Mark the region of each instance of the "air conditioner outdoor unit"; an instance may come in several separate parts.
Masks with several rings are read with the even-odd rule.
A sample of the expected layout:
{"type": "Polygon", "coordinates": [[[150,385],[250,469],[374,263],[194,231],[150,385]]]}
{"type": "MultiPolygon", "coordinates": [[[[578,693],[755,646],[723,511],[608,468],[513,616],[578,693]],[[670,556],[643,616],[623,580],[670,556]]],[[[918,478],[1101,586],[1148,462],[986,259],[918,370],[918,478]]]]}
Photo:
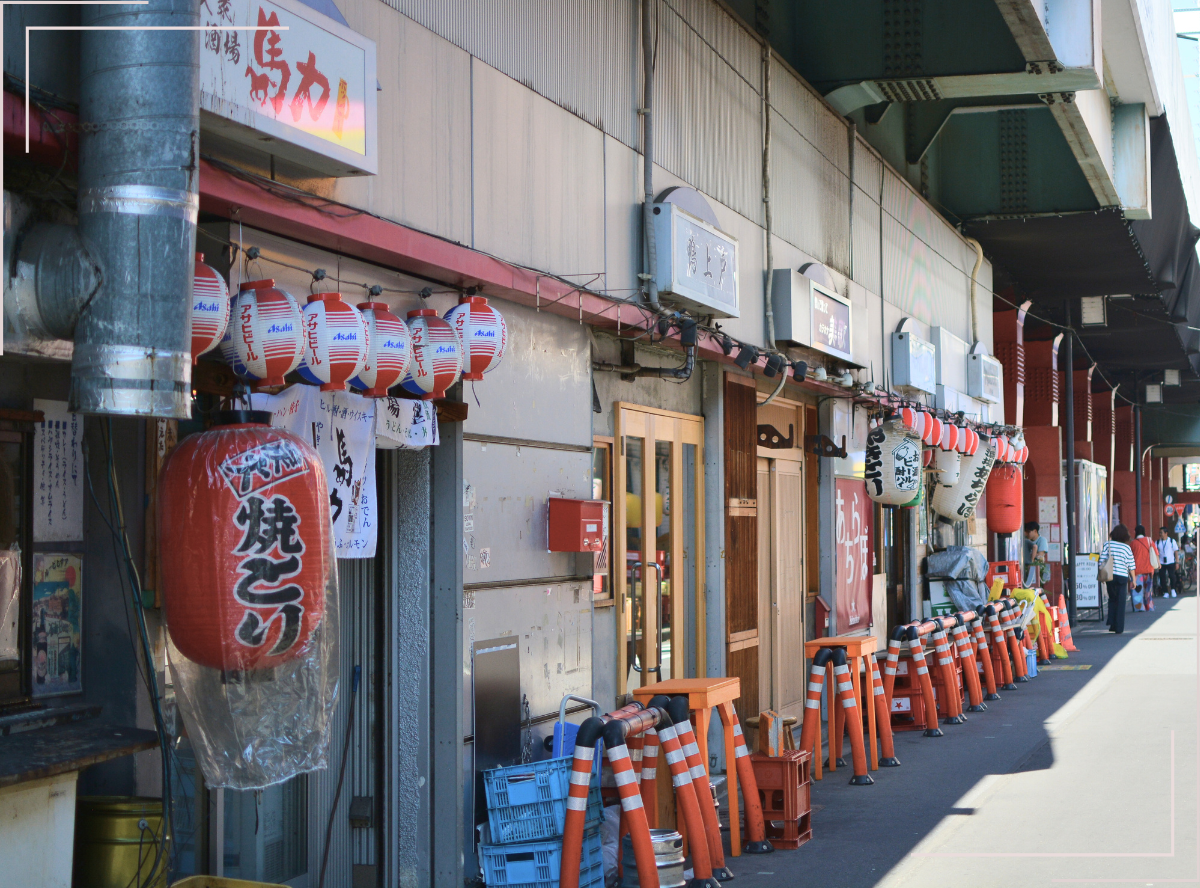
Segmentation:
{"type": "Polygon", "coordinates": [[[966,357],[968,361],[968,395],[986,403],[1000,403],[1003,399],[1003,371],[1001,362],[990,355],[982,354],[970,354],[966,357]]]}

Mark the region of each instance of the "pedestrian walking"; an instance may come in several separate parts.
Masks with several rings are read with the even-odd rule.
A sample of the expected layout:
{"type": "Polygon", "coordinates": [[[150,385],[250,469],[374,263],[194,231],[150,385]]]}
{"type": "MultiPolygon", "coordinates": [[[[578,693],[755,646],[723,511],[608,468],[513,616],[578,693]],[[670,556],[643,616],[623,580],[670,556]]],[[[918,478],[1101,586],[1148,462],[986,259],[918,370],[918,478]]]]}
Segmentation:
{"type": "Polygon", "coordinates": [[[1177,590],[1179,583],[1176,567],[1176,563],[1179,547],[1175,540],[1170,536],[1167,527],[1163,525],[1160,529],[1156,546],[1161,564],[1158,576],[1158,586],[1161,597],[1177,597],[1177,590]]]}
{"type": "Polygon", "coordinates": [[[1153,541],[1147,537],[1144,526],[1138,524],[1135,529],[1135,539],[1129,543],[1134,556],[1136,568],[1131,594],[1135,610],[1153,610],[1153,594],[1156,568],[1158,564],[1157,551],[1153,541]]]}
{"type": "Polygon", "coordinates": [[[1123,634],[1125,617],[1124,604],[1130,581],[1136,574],[1136,561],[1129,545],[1130,535],[1128,530],[1123,524],[1119,524],[1110,532],[1110,540],[1105,543],[1100,554],[1100,563],[1103,568],[1111,558],[1112,579],[1107,581],[1109,604],[1108,626],[1110,631],[1116,634],[1123,634]]]}

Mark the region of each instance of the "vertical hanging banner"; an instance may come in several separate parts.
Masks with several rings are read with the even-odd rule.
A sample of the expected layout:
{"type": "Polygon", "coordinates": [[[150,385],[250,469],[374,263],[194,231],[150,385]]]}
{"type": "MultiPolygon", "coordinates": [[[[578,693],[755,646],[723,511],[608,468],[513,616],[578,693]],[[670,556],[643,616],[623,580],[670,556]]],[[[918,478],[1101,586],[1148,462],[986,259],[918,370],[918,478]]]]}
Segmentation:
{"type": "Polygon", "coordinates": [[[83,436],[83,416],[68,412],[66,401],[34,400],[34,409],[43,413],[45,419],[35,428],[33,494],[34,542],[70,542],[83,540],[83,497],[85,480],[82,448],[83,436]]]}
{"type": "Polygon", "coordinates": [[[836,597],[836,631],[839,636],[866,631],[871,623],[871,577],[874,572],[871,540],[872,518],[872,502],[867,496],[862,479],[837,478],[835,483],[836,597]]]}
{"type": "Polygon", "coordinates": [[[276,396],[255,395],[252,399],[252,408],[268,410],[272,413],[272,425],[292,432],[312,444],[320,455],[326,472],[335,551],[337,558],[373,558],[376,550],[378,520],[375,467],[376,400],[347,392],[321,392],[314,386],[295,385],[276,396]]]}

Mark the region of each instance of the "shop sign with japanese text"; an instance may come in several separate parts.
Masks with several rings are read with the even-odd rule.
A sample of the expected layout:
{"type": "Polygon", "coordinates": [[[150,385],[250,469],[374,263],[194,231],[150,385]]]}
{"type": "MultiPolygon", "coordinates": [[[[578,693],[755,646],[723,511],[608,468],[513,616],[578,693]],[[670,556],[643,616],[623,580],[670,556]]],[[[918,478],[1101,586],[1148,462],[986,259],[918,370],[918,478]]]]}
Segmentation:
{"type": "Polygon", "coordinates": [[[811,347],[848,361],[852,360],[851,351],[851,308],[849,300],[832,291],[812,282],[811,287],[811,347]]]}
{"type": "Polygon", "coordinates": [[[378,164],[376,138],[376,50],[374,42],[295,0],[200,0],[200,17],[203,28],[201,54],[201,107],[205,129],[285,158],[322,173],[335,176],[377,173],[378,164]],[[230,27],[257,27],[265,30],[218,30],[230,27]]]}
{"type": "Polygon", "coordinates": [[[838,635],[853,635],[864,631],[871,625],[871,578],[874,571],[872,536],[872,501],[867,497],[863,481],[858,479],[835,478],[836,610],[836,630],[838,635]]]}

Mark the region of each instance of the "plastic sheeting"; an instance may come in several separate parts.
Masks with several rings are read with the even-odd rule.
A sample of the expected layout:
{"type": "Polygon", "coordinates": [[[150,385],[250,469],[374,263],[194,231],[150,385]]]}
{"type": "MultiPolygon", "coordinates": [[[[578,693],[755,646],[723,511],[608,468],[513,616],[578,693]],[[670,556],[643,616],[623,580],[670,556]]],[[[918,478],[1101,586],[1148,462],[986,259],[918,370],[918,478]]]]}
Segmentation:
{"type": "Polygon", "coordinates": [[[207,786],[242,790],[265,788],[304,772],[327,768],[333,712],[340,683],[336,650],[339,634],[338,585],[324,475],[318,455],[303,440],[265,425],[233,424],[184,439],[167,460],[159,487],[159,537],[165,611],[170,635],[167,652],[177,703],[207,786]]]}
{"type": "Polygon", "coordinates": [[[946,591],[957,610],[964,611],[975,610],[985,605],[989,597],[984,583],[989,567],[988,561],[977,549],[961,546],[953,546],[927,555],[927,576],[931,578],[944,579],[946,591]]]}

